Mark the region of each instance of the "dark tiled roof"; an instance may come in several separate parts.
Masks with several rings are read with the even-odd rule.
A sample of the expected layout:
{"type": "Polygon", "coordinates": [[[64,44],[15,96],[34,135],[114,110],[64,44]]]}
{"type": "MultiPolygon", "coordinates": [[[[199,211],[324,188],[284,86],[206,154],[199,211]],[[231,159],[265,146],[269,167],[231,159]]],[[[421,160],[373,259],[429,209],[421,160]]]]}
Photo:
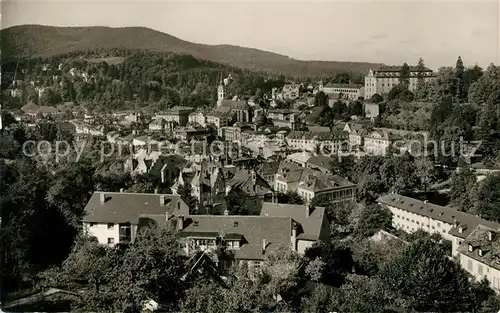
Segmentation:
{"type": "Polygon", "coordinates": [[[227,100],[223,100],[221,107],[223,107],[238,110],[245,110],[249,109],[249,105],[244,101],[227,100]]]}
{"type": "Polygon", "coordinates": [[[260,216],[281,217],[289,217],[294,221],[300,224],[301,231],[298,232],[297,239],[312,240],[327,239],[329,232],[329,223],[325,213],[325,207],[317,207],[313,208],[311,214],[307,214],[310,210],[309,206],[303,205],[281,204],[277,203],[265,202],[264,201],[260,216]]]}
{"type": "Polygon", "coordinates": [[[355,89],[359,89],[365,86],[362,84],[329,84],[324,86],[324,87],[329,88],[338,88],[355,89]]]}
{"type": "MultiPolygon", "coordinates": [[[[377,72],[401,72],[402,66],[382,66],[375,71],[377,72]]],[[[410,66],[410,72],[417,72],[418,70],[419,69],[415,66],[410,66]]],[[[432,72],[432,70],[428,68],[425,67],[424,70],[426,72],[432,72]]]]}
{"type": "Polygon", "coordinates": [[[266,176],[269,175],[273,175],[277,173],[280,165],[280,162],[265,162],[267,163],[263,163],[258,166],[257,171],[260,175],[266,176]]]}
{"type": "Polygon", "coordinates": [[[83,219],[84,222],[106,223],[124,223],[128,222],[132,224],[138,224],[139,219],[141,214],[163,214],[168,213],[172,215],[189,214],[189,207],[182,201],[178,195],[166,194],[127,193],[113,192],[103,192],[95,191],[85,208],[85,215],[83,219]],[[101,193],[105,195],[106,199],[105,203],[101,204],[100,197],[101,193]],[[162,206],[159,199],[164,195],[166,204],[162,206]]]}
{"type": "Polygon", "coordinates": [[[454,225],[448,234],[465,239],[478,225],[482,225],[488,227],[496,229],[500,229],[500,224],[484,220],[475,215],[460,211],[454,208],[441,206],[415,199],[395,194],[389,194],[381,197],[377,200],[379,203],[399,208],[419,215],[424,216],[453,225],[454,225]],[[460,233],[460,225],[462,230],[460,233]]]}
{"type": "Polygon", "coordinates": [[[315,176],[309,176],[302,179],[302,183],[298,186],[304,189],[309,190],[316,192],[320,192],[330,190],[341,188],[349,187],[353,187],[357,186],[346,179],[337,175],[317,175],[315,176]]]}
{"type": "Polygon", "coordinates": [[[325,170],[330,170],[330,167],[331,163],[336,159],[329,157],[320,155],[314,156],[314,155],[310,157],[306,163],[314,167],[318,167],[325,170]]]}
{"type": "Polygon", "coordinates": [[[291,242],[292,226],[292,219],[288,217],[246,216],[202,215],[191,215],[185,222],[185,227],[181,232],[181,236],[185,237],[193,234],[196,236],[205,235],[209,235],[213,236],[221,233],[225,234],[240,235],[243,237],[240,249],[235,250],[235,258],[240,259],[250,259],[261,260],[265,259],[266,255],[262,253],[262,240],[266,239],[266,251],[272,251],[281,246],[289,247],[291,242]]]}
{"type": "Polygon", "coordinates": [[[25,113],[37,113],[40,107],[36,104],[31,102],[22,107],[21,110],[25,113]]]}
{"type": "Polygon", "coordinates": [[[255,173],[256,176],[255,189],[253,188],[252,175],[251,170],[241,169],[234,173],[234,175],[227,183],[228,186],[231,186],[232,190],[238,190],[242,192],[252,196],[257,195],[265,195],[271,193],[272,189],[269,185],[259,174],[255,173]]]}
{"type": "Polygon", "coordinates": [[[500,236],[498,228],[491,228],[479,225],[470,233],[462,244],[457,248],[458,252],[496,269],[500,270],[500,236]],[[489,239],[489,232],[492,231],[491,242],[489,239]],[[472,245],[472,251],[469,251],[469,245],[472,245]],[[482,255],[479,254],[481,250],[482,255]]]}

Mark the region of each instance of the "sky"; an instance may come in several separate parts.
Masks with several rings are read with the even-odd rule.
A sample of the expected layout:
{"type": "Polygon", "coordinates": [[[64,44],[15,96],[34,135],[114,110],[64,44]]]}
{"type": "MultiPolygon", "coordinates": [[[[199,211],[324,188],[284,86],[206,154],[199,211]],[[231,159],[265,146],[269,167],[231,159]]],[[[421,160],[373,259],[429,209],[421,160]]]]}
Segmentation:
{"type": "Polygon", "coordinates": [[[251,2],[233,1],[187,1],[179,2],[162,0],[152,1],[117,1],[113,0],[101,1],[89,0],[79,1],[3,0],[1,16],[2,28],[24,24],[35,24],[59,26],[108,26],[112,27],[143,26],[155,29],[188,41],[207,44],[230,44],[260,49],[287,55],[293,58],[306,60],[355,61],[378,62],[388,64],[416,63],[419,57],[423,57],[427,66],[436,69],[441,66],[450,66],[455,64],[457,57],[461,56],[465,64],[471,66],[476,63],[485,68],[490,63],[500,64],[500,0],[478,1],[411,1],[407,0],[393,1],[384,0],[336,1],[255,1],[251,2]]]}

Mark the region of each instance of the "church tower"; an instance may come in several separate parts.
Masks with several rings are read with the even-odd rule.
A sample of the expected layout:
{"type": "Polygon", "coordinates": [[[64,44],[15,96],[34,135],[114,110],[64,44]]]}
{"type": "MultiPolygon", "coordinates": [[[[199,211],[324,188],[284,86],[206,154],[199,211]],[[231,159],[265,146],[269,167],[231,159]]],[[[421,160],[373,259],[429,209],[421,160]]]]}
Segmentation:
{"type": "Polygon", "coordinates": [[[217,107],[219,107],[221,106],[223,101],[224,101],[225,96],[224,85],[222,79],[218,87],[218,94],[217,107]]]}

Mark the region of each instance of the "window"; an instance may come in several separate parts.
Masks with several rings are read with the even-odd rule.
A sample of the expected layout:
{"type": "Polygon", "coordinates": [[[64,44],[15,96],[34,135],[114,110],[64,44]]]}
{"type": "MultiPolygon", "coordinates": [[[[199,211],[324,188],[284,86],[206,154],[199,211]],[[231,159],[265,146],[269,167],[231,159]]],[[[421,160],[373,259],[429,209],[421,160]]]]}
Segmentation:
{"type": "Polygon", "coordinates": [[[480,264],[478,264],[477,270],[479,275],[483,275],[483,266],[480,264]]]}
{"type": "Polygon", "coordinates": [[[120,224],[119,227],[119,240],[120,242],[125,241],[131,241],[131,228],[130,223],[126,223],[124,224],[120,224]]]}
{"type": "Polygon", "coordinates": [[[438,221],[437,226],[439,229],[441,226],[441,225],[438,221]]]}
{"type": "Polygon", "coordinates": [[[114,242],[114,238],[110,237],[107,239],[107,243],[110,244],[114,244],[115,240],[114,242]]]}
{"type": "Polygon", "coordinates": [[[113,229],[114,227],[114,223],[108,223],[107,225],[107,229],[113,229]]]}

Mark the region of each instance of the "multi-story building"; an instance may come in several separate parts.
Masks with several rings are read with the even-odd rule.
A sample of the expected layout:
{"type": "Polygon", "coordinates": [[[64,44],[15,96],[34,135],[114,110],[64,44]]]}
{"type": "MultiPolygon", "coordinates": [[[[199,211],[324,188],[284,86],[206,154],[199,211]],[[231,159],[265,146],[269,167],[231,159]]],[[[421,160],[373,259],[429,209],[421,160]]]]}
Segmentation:
{"type": "Polygon", "coordinates": [[[356,185],[337,175],[324,174],[309,168],[304,168],[290,163],[282,162],[278,171],[275,177],[275,182],[274,189],[279,192],[283,193],[290,192],[296,192],[308,203],[316,196],[320,195],[328,199],[333,203],[348,201],[353,200],[356,193],[356,185]]]}
{"type": "Polygon", "coordinates": [[[331,94],[335,97],[339,99],[357,100],[362,97],[364,97],[364,93],[365,87],[361,84],[337,84],[325,85],[324,87],[320,81],[319,91],[323,91],[326,94],[331,94]]]}
{"type": "Polygon", "coordinates": [[[395,194],[389,194],[377,199],[378,203],[388,208],[392,214],[392,226],[410,233],[420,229],[430,233],[438,233],[445,239],[450,240],[452,244],[452,256],[458,256],[461,266],[479,280],[484,277],[488,278],[491,287],[500,293],[500,267],[498,246],[500,224],[482,219],[478,216],[463,212],[451,207],[444,207],[427,202],[395,194]]]}
{"type": "Polygon", "coordinates": [[[138,225],[141,218],[154,217],[162,214],[165,221],[165,215],[179,217],[189,214],[189,208],[185,202],[177,195],[163,194],[148,194],[113,192],[103,192],[95,191],[85,207],[85,215],[83,219],[83,228],[85,233],[90,236],[96,237],[99,243],[103,244],[112,245],[122,242],[132,242],[136,239],[138,225]]]}
{"type": "Polygon", "coordinates": [[[377,130],[367,133],[364,137],[364,145],[363,145],[365,153],[369,154],[378,155],[385,155],[387,152],[391,144],[391,135],[386,131],[377,130]]]}
{"type": "Polygon", "coordinates": [[[278,171],[280,163],[278,162],[264,162],[266,163],[261,163],[257,168],[257,172],[270,186],[274,186],[276,184],[274,183],[276,174],[278,171]]]}
{"type": "Polygon", "coordinates": [[[188,122],[191,123],[198,124],[202,126],[205,126],[207,122],[206,112],[202,111],[195,111],[188,116],[188,122]]]}
{"type": "Polygon", "coordinates": [[[349,144],[351,148],[362,147],[364,146],[364,136],[366,132],[364,128],[363,129],[363,125],[355,123],[346,123],[344,129],[343,127],[343,131],[347,132],[349,137],[349,144]]]}
{"type": "Polygon", "coordinates": [[[339,132],[322,132],[300,131],[291,131],[286,138],[287,144],[290,148],[300,150],[314,152],[318,152],[322,154],[336,154],[340,151],[343,151],[347,149],[346,145],[348,144],[348,138],[346,134],[339,132]]]}
{"type": "Polygon", "coordinates": [[[206,114],[206,123],[215,125],[217,129],[223,127],[232,125],[235,121],[234,119],[234,115],[230,108],[224,107],[220,107],[206,114]]]}
{"type": "MultiPolygon", "coordinates": [[[[380,94],[380,95],[388,93],[392,88],[399,84],[399,78],[402,67],[400,66],[383,66],[376,70],[370,70],[367,76],[365,76],[365,98],[370,99],[375,94],[380,94]]],[[[416,90],[419,77],[423,78],[425,82],[430,82],[435,79],[436,76],[431,69],[425,68],[421,71],[415,66],[410,66],[409,89],[411,92],[416,90]]]]}
{"type": "Polygon", "coordinates": [[[293,100],[298,98],[300,94],[299,92],[300,88],[300,85],[296,84],[287,84],[283,86],[282,91],[282,98],[286,100],[293,100]]]}
{"type": "Polygon", "coordinates": [[[193,108],[189,107],[178,106],[174,106],[174,107],[168,110],[163,112],[159,112],[155,115],[155,119],[161,118],[168,122],[169,121],[174,121],[180,126],[186,126],[186,123],[187,125],[189,119],[189,115],[193,112],[193,108]]]}
{"type": "Polygon", "coordinates": [[[233,141],[241,142],[242,138],[241,133],[242,135],[241,129],[240,127],[232,126],[225,126],[227,127],[223,127],[219,128],[218,135],[226,141],[234,142],[233,141]]]}

